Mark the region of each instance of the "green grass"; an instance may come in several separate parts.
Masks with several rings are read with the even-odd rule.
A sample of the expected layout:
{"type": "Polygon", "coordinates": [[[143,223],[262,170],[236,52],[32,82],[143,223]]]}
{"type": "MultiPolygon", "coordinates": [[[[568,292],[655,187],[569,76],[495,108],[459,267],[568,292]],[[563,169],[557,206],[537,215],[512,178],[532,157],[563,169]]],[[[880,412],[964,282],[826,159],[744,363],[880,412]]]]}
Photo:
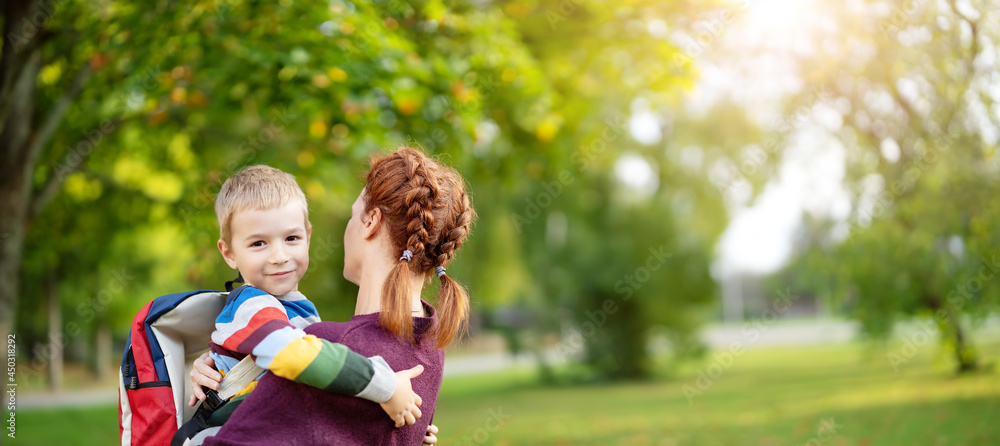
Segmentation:
{"type": "MultiPolygon", "coordinates": [[[[439,445],[484,444],[510,445],[533,444],[681,445],[934,445],[1000,444],[1000,376],[993,371],[957,378],[950,373],[950,359],[935,356],[936,347],[924,347],[917,356],[894,371],[886,358],[887,351],[899,352],[897,344],[886,350],[870,350],[857,345],[843,346],[753,350],[738,357],[703,393],[688,400],[684,392],[685,386],[695,387],[698,373],[713,363],[711,354],[701,363],[688,365],[672,372],[673,376],[642,383],[540,387],[531,370],[447,379],[443,385],[434,421],[441,429],[439,445]],[[490,411],[509,417],[499,425],[490,411]]],[[[18,440],[10,444],[112,444],[117,440],[116,407],[101,407],[80,410],[24,411],[18,414],[18,440]]],[[[1000,352],[1000,344],[979,345],[981,358],[996,358],[1000,352]]]]}
{"type": "MultiPolygon", "coordinates": [[[[711,354],[706,362],[681,369],[672,380],[600,386],[549,388],[530,387],[531,375],[513,375],[454,379],[445,383],[436,419],[446,444],[473,444],[485,438],[484,444],[771,445],[1000,444],[1000,382],[993,372],[958,378],[951,376],[947,359],[932,357],[934,347],[894,371],[882,350],[869,352],[858,346],[755,350],[734,359],[733,365],[700,394],[688,400],[684,391],[685,385],[695,389],[698,369],[705,370],[713,363],[711,354]],[[488,410],[500,407],[511,417],[498,431],[488,432],[488,410]]],[[[980,349],[984,357],[996,357],[1000,345],[980,349]]]]}
{"type": "Polygon", "coordinates": [[[108,445],[120,444],[117,420],[117,406],[102,406],[83,409],[60,409],[37,411],[20,410],[16,415],[16,439],[6,438],[7,430],[3,432],[5,436],[2,445],[108,445]]]}

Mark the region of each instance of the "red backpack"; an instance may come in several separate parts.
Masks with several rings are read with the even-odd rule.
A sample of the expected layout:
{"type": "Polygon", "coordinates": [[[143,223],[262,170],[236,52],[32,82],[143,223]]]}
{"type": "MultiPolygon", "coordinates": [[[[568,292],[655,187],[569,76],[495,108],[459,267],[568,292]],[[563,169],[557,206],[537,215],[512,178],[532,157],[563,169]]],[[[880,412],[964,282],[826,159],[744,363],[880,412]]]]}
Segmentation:
{"type": "Polygon", "coordinates": [[[155,299],[142,308],[133,320],[121,364],[119,390],[119,420],[122,446],[169,445],[178,428],[194,414],[195,409],[185,405],[191,394],[189,373],[192,362],[208,349],[211,334],[215,328],[215,319],[223,308],[227,292],[201,290],[163,296],[155,299]]]}

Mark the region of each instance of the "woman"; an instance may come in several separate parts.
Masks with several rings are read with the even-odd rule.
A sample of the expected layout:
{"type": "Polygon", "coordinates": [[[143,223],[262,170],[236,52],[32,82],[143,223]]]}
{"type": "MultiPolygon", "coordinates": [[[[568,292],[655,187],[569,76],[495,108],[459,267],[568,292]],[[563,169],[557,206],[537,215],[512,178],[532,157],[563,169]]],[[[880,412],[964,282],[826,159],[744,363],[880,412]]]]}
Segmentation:
{"type": "Polygon", "coordinates": [[[422,416],[415,424],[397,429],[376,403],[325,392],[267,374],[216,435],[204,441],[206,445],[269,444],[420,444],[432,418],[441,382],[445,347],[462,332],[468,317],[468,296],[463,287],[447,275],[446,268],[466,239],[475,216],[461,176],[412,148],[404,147],[387,156],[373,160],[365,186],[352,207],[352,215],[345,231],[345,278],[359,286],[355,315],[348,323],[326,322],[310,325],[305,332],[345,345],[365,356],[381,355],[395,371],[422,365],[425,371],[411,381],[414,391],[423,398],[422,416]],[[433,273],[441,282],[436,309],[421,298],[421,292],[433,273]]]}

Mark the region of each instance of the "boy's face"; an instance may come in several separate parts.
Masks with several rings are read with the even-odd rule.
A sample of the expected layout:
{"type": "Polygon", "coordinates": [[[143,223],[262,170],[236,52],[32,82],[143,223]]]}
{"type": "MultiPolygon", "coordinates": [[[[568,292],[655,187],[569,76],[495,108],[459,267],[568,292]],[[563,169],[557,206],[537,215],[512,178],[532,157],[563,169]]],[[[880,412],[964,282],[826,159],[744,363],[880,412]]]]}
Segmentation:
{"type": "Polygon", "coordinates": [[[221,240],[217,244],[229,267],[238,269],[246,282],[272,295],[282,295],[297,289],[298,284],[308,268],[309,258],[309,241],[312,229],[307,229],[302,203],[293,201],[282,207],[265,210],[252,210],[240,212],[232,216],[231,225],[231,245],[221,240]]]}

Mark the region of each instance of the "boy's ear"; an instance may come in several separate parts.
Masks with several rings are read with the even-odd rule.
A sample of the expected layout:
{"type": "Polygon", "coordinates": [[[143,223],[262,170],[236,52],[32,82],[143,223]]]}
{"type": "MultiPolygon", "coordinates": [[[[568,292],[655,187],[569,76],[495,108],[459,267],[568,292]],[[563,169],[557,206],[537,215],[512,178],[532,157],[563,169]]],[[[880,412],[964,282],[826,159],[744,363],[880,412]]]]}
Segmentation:
{"type": "Polygon", "coordinates": [[[229,266],[234,269],[237,269],[237,265],[236,260],[229,246],[224,241],[220,239],[217,244],[217,246],[224,259],[229,266]]]}
{"type": "Polygon", "coordinates": [[[381,208],[375,207],[369,211],[370,214],[367,220],[362,219],[362,237],[365,241],[375,237],[381,228],[382,218],[381,208]]]}

